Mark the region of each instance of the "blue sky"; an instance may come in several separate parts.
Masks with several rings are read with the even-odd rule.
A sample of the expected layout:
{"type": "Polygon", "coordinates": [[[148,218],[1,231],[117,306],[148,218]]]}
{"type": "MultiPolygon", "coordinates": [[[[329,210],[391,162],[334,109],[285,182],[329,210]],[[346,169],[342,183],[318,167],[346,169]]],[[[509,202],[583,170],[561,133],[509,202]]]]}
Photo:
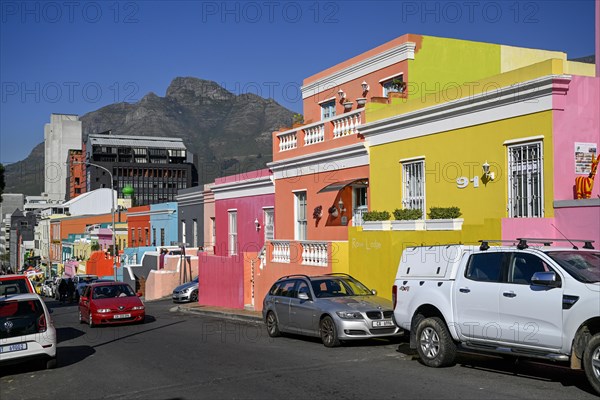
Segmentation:
{"type": "Polygon", "coordinates": [[[190,76],[216,81],[234,93],[251,92],[274,99],[297,113],[302,111],[299,87],[304,78],[406,33],[412,33],[562,51],[572,58],[594,54],[594,1],[424,1],[141,1],[2,1],[0,6],[0,162],[7,164],[24,159],[36,144],[43,142],[43,127],[53,113],[84,114],[117,101],[135,102],[151,91],[163,97],[171,80],[178,76],[190,76]]]}

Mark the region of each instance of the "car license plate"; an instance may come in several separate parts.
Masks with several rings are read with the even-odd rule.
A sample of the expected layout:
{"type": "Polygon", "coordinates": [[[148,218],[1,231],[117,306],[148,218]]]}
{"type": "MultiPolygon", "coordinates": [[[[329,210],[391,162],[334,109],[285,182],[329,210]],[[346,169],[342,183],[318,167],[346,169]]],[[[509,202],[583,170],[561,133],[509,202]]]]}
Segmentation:
{"type": "Polygon", "coordinates": [[[16,344],[3,346],[0,346],[0,353],[6,353],[10,352],[26,350],[27,348],[27,343],[20,343],[16,344]]]}
{"type": "Polygon", "coordinates": [[[373,327],[385,327],[394,326],[394,322],[391,320],[384,320],[382,321],[373,321],[373,327]]]}
{"type": "Polygon", "coordinates": [[[127,318],[131,317],[131,314],[118,314],[113,316],[114,319],[120,319],[127,318]]]}

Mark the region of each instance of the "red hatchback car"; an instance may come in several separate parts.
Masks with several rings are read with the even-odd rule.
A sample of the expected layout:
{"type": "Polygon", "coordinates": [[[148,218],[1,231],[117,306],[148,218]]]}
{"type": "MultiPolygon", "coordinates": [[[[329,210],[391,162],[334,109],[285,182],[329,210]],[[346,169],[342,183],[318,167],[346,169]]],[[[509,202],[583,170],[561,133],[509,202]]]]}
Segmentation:
{"type": "Polygon", "coordinates": [[[101,282],[89,284],[85,287],[80,298],[79,305],[79,319],[81,323],[87,322],[90,327],[102,324],[117,324],[134,322],[143,323],[145,318],[145,306],[139,297],[127,283],[121,282],[101,282]]]}

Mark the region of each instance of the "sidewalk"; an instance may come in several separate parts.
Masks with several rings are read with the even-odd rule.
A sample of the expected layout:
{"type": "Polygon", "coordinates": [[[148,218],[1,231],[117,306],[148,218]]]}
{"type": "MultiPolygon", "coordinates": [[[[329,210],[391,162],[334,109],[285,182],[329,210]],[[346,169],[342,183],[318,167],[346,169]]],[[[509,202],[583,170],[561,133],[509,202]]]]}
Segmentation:
{"type": "Polygon", "coordinates": [[[252,311],[241,309],[233,309],[218,307],[201,305],[196,302],[194,303],[190,303],[178,304],[171,308],[170,311],[175,312],[179,311],[181,312],[207,316],[225,319],[249,322],[262,323],[262,313],[258,311],[252,311]]]}

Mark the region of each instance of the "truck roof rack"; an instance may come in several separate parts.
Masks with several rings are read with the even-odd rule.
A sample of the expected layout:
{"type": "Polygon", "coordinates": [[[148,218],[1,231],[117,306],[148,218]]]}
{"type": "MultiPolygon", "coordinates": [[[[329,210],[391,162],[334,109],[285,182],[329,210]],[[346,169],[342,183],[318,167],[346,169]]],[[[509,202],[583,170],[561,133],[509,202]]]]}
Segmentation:
{"type": "Polygon", "coordinates": [[[477,242],[481,243],[480,248],[480,250],[484,251],[489,249],[490,248],[489,243],[514,243],[518,240],[509,240],[491,239],[487,239],[483,240],[480,240],[477,242]]]}
{"type": "Polygon", "coordinates": [[[519,242],[525,243],[525,247],[527,242],[532,243],[538,244],[542,244],[545,246],[550,246],[554,242],[567,242],[573,245],[573,249],[577,250],[579,248],[573,244],[575,242],[580,243],[584,243],[583,248],[586,249],[594,249],[592,244],[596,241],[587,239],[565,239],[543,238],[518,238],[519,242]]]}

